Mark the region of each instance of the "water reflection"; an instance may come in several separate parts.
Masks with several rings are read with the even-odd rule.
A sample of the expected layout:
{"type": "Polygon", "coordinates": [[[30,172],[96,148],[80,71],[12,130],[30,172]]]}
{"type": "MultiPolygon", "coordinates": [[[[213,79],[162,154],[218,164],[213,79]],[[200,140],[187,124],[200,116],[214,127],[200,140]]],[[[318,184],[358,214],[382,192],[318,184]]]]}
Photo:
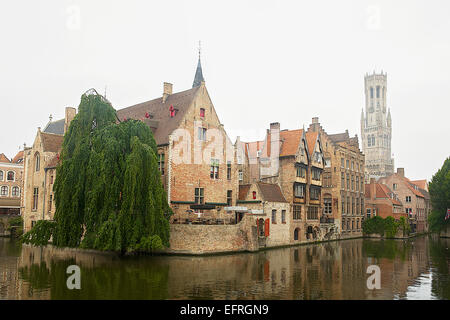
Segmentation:
{"type": "Polygon", "coordinates": [[[450,256],[449,249],[450,239],[431,239],[423,237],[408,241],[352,240],[271,250],[255,253],[200,257],[178,256],[166,256],[131,258],[121,258],[115,255],[48,248],[21,247],[4,239],[0,239],[0,299],[432,299],[448,299],[450,295],[449,266],[450,256]],[[73,263],[81,267],[81,290],[68,290],[66,286],[66,268],[73,263]],[[367,290],[366,283],[368,276],[366,269],[372,263],[381,267],[381,290],[367,290]]]}

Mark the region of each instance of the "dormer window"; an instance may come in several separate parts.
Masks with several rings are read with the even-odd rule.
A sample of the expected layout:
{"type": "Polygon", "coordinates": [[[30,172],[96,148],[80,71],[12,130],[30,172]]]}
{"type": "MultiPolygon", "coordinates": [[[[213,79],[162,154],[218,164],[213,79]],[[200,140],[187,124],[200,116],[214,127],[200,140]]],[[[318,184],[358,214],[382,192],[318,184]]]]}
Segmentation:
{"type": "Polygon", "coordinates": [[[204,118],[205,116],[205,109],[204,108],[200,108],[200,117],[204,118]]]}

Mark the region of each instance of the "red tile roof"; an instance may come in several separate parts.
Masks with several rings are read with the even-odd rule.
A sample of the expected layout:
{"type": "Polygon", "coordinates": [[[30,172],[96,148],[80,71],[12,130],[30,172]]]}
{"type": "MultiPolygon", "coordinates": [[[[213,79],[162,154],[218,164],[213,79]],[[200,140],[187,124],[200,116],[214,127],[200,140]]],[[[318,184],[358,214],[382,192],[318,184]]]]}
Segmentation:
{"type": "Polygon", "coordinates": [[[43,151],[46,152],[58,152],[61,148],[63,141],[64,137],[63,135],[48,133],[41,132],[41,139],[43,147],[43,151]]]}
{"type": "Polygon", "coordinates": [[[189,107],[192,103],[198,91],[202,86],[198,86],[188,90],[169,95],[164,103],[162,97],[145,102],[116,111],[120,120],[127,118],[140,120],[145,119],[144,122],[154,129],[154,137],[158,145],[169,144],[169,136],[173,131],[179,127],[182,120],[189,107]],[[169,109],[171,105],[172,107],[177,110],[174,117],[171,117],[169,109]],[[153,119],[146,119],[145,116],[147,112],[153,119]]]}
{"type": "Polygon", "coordinates": [[[18,163],[21,159],[22,161],[24,157],[24,153],[23,151],[19,151],[17,154],[12,160],[13,163],[18,163]]]}
{"type": "Polygon", "coordinates": [[[313,155],[315,145],[317,140],[318,134],[318,132],[307,132],[306,135],[306,139],[309,153],[310,157],[313,155]]]}
{"type": "Polygon", "coordinates": [[[426,190],[427,188],[427,181],[425,178],[424,180],[420,180],[410,181],[412,183],[416,185],[420,188],[426,190]]]}
{"type": "Polygon", "coordinates": [[[257,182],[258,187],[261,193],[264,200],[264,201],[273,202],[287,202],[281,191],[280,187],[276,184],[271,184],[267,183],[257,182]]]}
{"type": "Polygon", "coordinates": [[[280,156],[291,156],[296,155],[301,139],[303,135],[303,129],[298,129],[296,130],[288,130],[280,131],[281,148],[280,152],[280,156]]]}
{"type": "Polygon", "coordinates": [[[0,162],[5,163],[11,163],[11,162],[3,153],[1,154],[0,155],[0,162]]]}

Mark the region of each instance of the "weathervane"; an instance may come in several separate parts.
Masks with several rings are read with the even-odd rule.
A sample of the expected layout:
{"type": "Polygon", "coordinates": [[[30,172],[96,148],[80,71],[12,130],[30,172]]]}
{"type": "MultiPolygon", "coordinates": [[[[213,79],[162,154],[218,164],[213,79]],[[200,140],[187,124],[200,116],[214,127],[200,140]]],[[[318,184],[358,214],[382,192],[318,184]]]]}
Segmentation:
{"type": "Polygon", "coordinates": [[[199,59],[201,55],[201,40],[199,40],[198,53],[199,51],[199,59]]]}

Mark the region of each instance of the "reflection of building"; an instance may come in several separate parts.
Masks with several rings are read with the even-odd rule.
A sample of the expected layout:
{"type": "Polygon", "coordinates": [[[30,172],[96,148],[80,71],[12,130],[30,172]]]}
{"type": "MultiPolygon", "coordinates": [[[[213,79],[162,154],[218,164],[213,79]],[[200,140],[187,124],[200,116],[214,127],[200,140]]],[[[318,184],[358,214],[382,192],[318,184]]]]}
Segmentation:
{"type": "Polygon", "coordinates": [[[20,214],[21,202],[21,196],[23,189],[23,151],[20,151],[14,158],[10,160],[4,154],[0,154],[0,215],[5,214],[20,214]]]}
{"type": "Polygon", "coordinates": [[[428,192],[419,187],[420,183],[418,182],[414,183],[405,177],[405,172],[404,168],[398,168],[397,172],[386,177],[379,179],[379,183],[385,184],[392,192],[395,196],[398,199],[402,202],[404,210],[411,220],[412,230],[414,232],[423,232],[428,230],[428,214],[430,210],[430,205],[428,192]]]}
{"type": "Polygon", "coordinates": [[[322,127],[317,118],[313,118],[312,123],[307,131],[320,132],[324,157],[324,168],[322,188],[323,202],[323,216],[334,220],[336,231],[344,237],[348,237],[361,236],[362,223],[364,219],[364,156],[359,148],[358,137],[350,137],[347,130],[343,133],[333,134],[328,134],[322,127]]]}
{"type": "Polygon", "coordinates": [[[363,109],[361,116],[361,126],[362,148],[365,155],[365,168],[370,177],[379,178],[393,173],[394,167],[394,161],[391,157],[391,141],[392,123],[390,111],[387,107],[386,99],[387,83],[387,74],[374,74],[365,76],[365,113],[363,109]]]}
{"type": "Polygon", "coordinates": [[[49,122],[43,131],[39,128],[34,142],[32,148],[25,148],[24,169],[24,187],[23,200],[24,210],[23,214],[25,231],[30,230],[37,220],[52,220],[55,211],[55,207],[53,199],[53,186],[56,176],[56,166],[59,160],[59,155],[63,140],[64,134],[67,130],[71,120],[75,117],[76,109],[72,108],[66,108],[65,118],[57,121],[52,121],[51,116],[49,122]]]}

